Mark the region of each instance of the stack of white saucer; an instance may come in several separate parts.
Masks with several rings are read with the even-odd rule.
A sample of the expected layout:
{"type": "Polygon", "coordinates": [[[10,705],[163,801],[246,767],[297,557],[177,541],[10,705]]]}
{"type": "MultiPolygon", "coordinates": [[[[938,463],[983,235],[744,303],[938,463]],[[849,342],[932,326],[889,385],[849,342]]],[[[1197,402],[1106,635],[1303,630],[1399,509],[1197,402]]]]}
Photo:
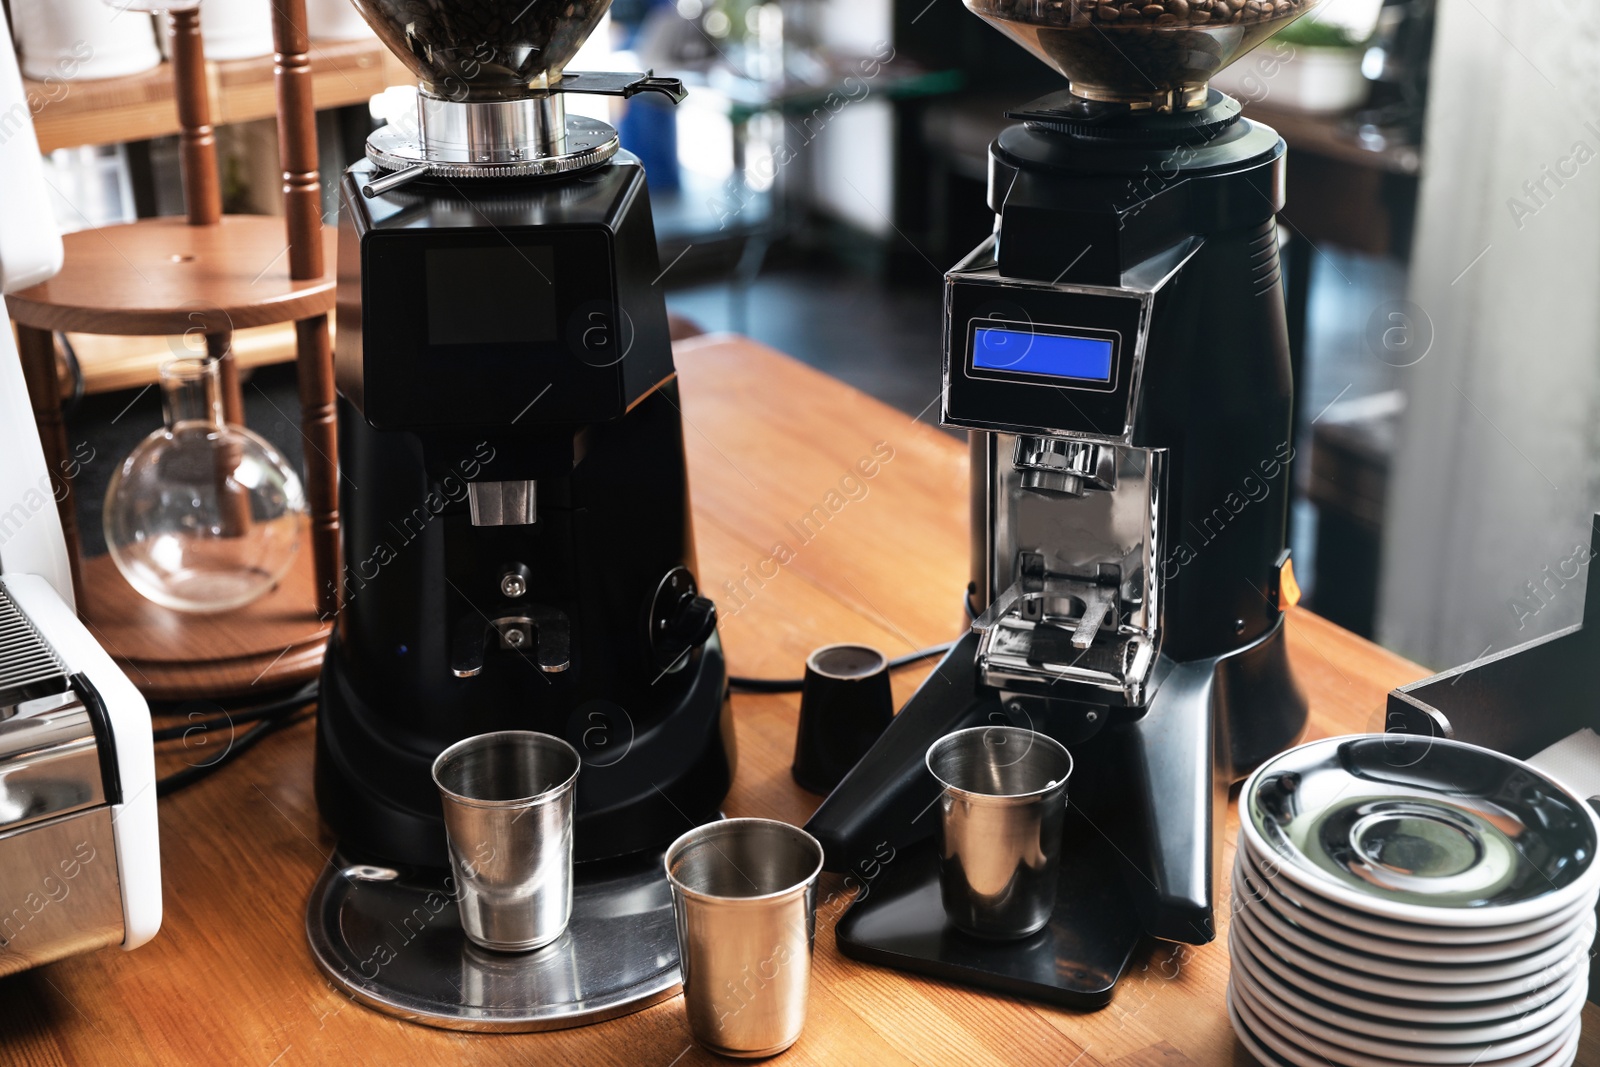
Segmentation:
{"type": "Polygon", "coordinates": [[[1267,1067],[1569,1067],[1576,1055],[1600,890],[1600,826],[1587,804],[1535,769],[1497,753],[1451,742],[1377,736],[1317,741],[1272,759],[1251,777],[1240,796],[1241,833],[1233,875],[1229,1012],[1241,1043],[1267,1067]]]}

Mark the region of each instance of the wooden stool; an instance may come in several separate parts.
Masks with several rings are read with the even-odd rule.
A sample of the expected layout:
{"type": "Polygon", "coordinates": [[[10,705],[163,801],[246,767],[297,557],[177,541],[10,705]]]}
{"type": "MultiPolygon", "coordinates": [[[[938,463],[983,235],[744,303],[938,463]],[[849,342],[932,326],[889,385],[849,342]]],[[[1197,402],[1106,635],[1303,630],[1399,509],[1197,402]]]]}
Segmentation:
{"type": "Polygon", "coordinates": [[[148,219],[66,235],[64,269],[49,281],[7,297],[35,415],[52,472],[65,480],[70,469],[52,331],[126,335],[204,335],[209,355],[221,362],[225,417],[242,424],[243,401],[229,340],[234,329],[294,321],[312,551],[298,553],[293,570],[272,592],[242,609],[212,616],[175,612],[142,598],[123,578],[108,555],[82,560],[72,493],[58,499],[80,613],[97,637],[148,698],[163,699],[228,696],[298,684],[316,676],[338,606],[337,450],[328,315],[334,303],[335,230],[323,228],[304,0],[271,0],[276,56],[280,156],[284,174],[286,218],[223,215],[198,8],[181,0],[152,7],[167,14],[180,125],[181,161],[186,217],[148,219]]]}

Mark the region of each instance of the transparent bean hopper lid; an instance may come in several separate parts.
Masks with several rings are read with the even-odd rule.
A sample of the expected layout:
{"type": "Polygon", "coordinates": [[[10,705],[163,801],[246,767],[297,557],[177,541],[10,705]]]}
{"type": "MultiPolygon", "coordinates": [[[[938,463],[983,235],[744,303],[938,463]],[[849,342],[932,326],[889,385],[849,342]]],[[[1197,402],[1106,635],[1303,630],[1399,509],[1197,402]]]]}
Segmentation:
{"type": "Polygon", "coordinates": [[[1185,111],[1206,106],[1210,78],[1315,6],[1320,0],[964,0],[966,7],[1069,79],[1073,97],[1136,111],[1185,111]]]}

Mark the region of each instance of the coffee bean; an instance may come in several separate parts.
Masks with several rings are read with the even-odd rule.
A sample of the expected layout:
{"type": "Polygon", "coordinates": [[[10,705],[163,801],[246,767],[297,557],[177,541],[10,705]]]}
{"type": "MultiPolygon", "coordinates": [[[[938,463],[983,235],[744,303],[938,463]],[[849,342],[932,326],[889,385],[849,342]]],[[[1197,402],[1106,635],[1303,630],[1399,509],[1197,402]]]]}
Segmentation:
{"type": "MultiPolygon", "coordinates": [[[[1199,84],[1215,72],[1215,56],[1237,46],[1221,36],[1223,25],[1277,22],[1311,7],[1316,0],[964,0],[973,11],[999,22],[1031,27],[1039,51],[1085,86],[1141,91],[1199,84]]],[[[377,3],[435,3],[439,0],[371,0],[377,3]]]]}
{"type": "Polygon", "coordinates": [[[609,7],[609,0],[488,0],[363,0],[379,37],[415,70],[432,89],[452,99],[495,99],[526,92],[528,83],[549,70],[561,70],[609,7]]]}

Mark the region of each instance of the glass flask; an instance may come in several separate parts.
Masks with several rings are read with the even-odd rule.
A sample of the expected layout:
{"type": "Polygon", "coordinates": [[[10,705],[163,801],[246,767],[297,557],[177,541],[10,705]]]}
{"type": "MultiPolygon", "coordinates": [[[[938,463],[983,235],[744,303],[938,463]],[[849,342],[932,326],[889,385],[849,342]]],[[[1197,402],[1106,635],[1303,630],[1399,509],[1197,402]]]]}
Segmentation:
{"type": "Polygon", "coordinates": [[[155,603],[184,612],[211,613],[242,607],[268,592],[289,571],[305,529],[306,500],[297,474],[268,442],[246,429],[223,422],[218,363],[204,358],[179,358],[162,365],[160,376],[165,426],[145,439],[123,462],[110,480],[104,511],[104,533],[115,564],[132,587],[155,603]]]}

